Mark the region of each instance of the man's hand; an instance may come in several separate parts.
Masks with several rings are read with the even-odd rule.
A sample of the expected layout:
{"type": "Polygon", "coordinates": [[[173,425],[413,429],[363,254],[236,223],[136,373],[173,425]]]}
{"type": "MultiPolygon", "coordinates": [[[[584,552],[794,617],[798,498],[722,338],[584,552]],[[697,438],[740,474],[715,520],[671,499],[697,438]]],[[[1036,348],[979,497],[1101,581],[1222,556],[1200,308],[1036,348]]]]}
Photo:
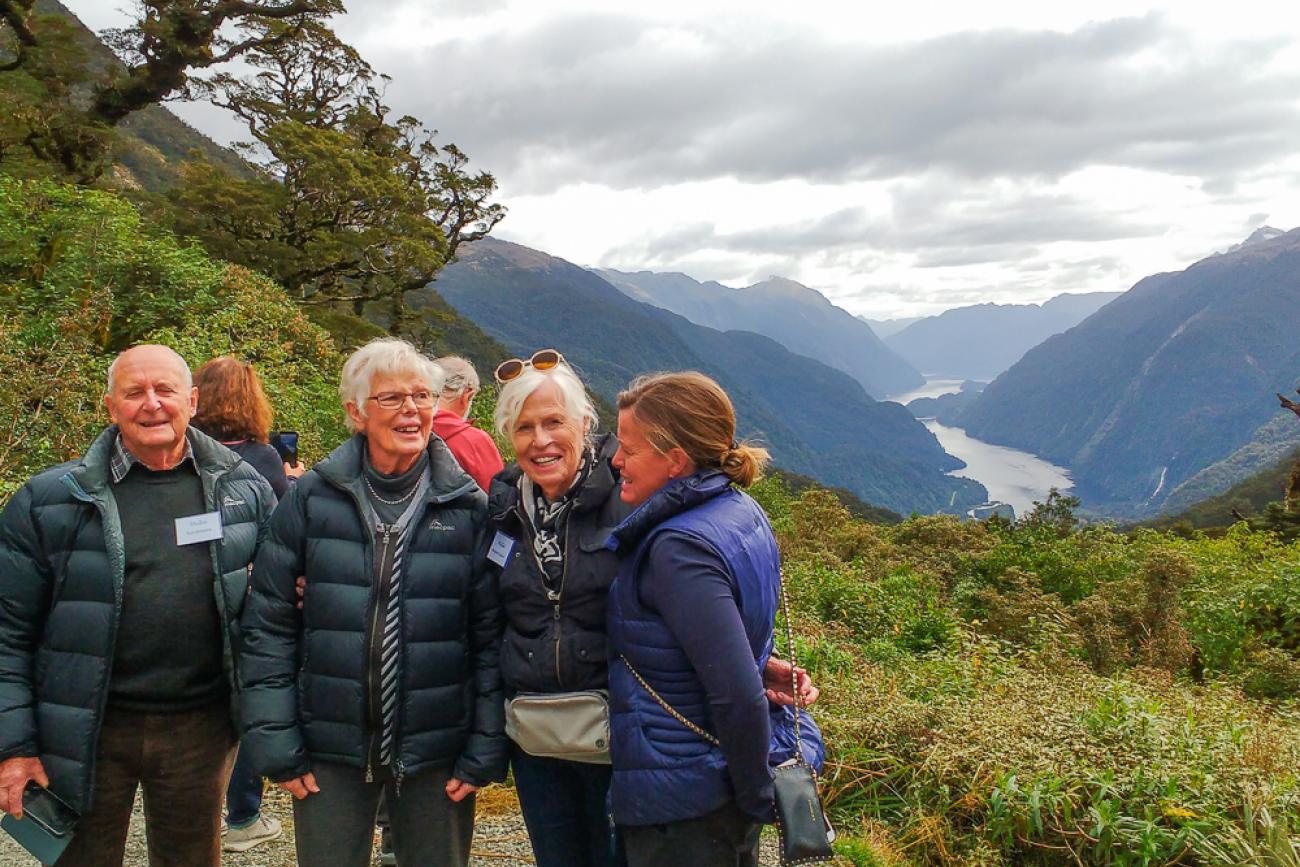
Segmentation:
{"type": "MultiPolygon", "coordinates": [[[[795,705],[795,698],[792,689],[791,665],[788,661],[769,656],[763,674],[764,684],[768,701],[778,705],[795,705]]],[[[794,675],[797,677],[800,702],[802,706],[810,706],[816,702],[820,694],[820,690],[812,684],[811,680],[805,669],[796,666],[794,675]]]]}
{"type": "Polygon", "coordinates": [[[313,773],[309,772],[302,776],[278,783],[280,787],[291,794],[295,799],[302,800],[311,794],[318,793],[320,790],[313,773]]]}
{"type": "Polygon", "coordinates": [[[306,580],[305,576],[298,576],[295,582],[295,589],[297,597],[296,607],[302,611],[306,585],[306,580]]]}
{"type": "Polygon", "coordinates": [[[0,762],[0,811],[11,814],[17,819],[23,819],[22,796],[29,782],[33,780],[43,787],[48,787],[49,781],[39,757],[14,757],[0,762]]]}
{"type": "Polygon", "coordinates": [[[469,783],[459,780],[453,777],[447,783],[445,789],[448,796],[453,802],[459,802],[478,791],[478,787],[469,783]]]}
{"type": "Polygon", "coordinates": [[[301,462],[293,464],[284,461],[284,470],[288,478],[297,479],[304,475],[306,471],[305,465],[301,462]]]}

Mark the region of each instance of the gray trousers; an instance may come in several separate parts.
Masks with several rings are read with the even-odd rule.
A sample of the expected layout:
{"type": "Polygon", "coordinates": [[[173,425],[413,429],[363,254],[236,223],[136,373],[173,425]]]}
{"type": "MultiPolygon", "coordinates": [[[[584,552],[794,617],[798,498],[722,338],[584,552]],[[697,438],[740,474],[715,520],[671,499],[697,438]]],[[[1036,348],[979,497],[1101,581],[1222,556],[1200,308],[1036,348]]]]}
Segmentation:
{"type": "Polygon", "coordinates": [[[318,764],[312,768],[321,792],[294,801],[295,842],[298,861],[304,867],[370,867],[372,856],[376,810],[381,792],[385,792],[391,826],[394,852],[399,867],[465,867],[468,863],[473,831],[475,800],[471,795],[457,804],[449,799],[444,789],[451,773],[447,770],[428,770],[403,779],[399,797],[392,783],[365,782],[363,770],[336,764],[318,764]]]}
{"type": "Polygon", "coordinates": [[[703,817],[657,825],[643,826],[620,825],[630,867],[677,867],[684,864],[693,867],[757,867],[761,825],[741,812],[732,801],[703,817]]]}

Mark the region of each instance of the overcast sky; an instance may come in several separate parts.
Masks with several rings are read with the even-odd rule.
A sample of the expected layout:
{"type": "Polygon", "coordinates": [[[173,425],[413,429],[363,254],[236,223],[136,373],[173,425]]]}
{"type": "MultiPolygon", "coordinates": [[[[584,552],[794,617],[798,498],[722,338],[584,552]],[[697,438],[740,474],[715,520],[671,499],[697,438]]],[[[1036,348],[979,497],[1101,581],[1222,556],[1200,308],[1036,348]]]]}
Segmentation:
{"type": "MultiPolygon", "coordinates": [[[[422,119],[496,175],[509,216],[495,234],[587,266],[675,271],[740,287],[776,274],[808,284],[852,312],[874,317],[921,315],[980,301],[1039,302],[1063,292],[1124,290],[1146,274],[1179,268],[1239,241],[1260,225],[1300,227],[1300,18],[1277,3],[988,2],[982,3],[749,2],[660,0],[652,4],[531,0],[351,0],[336,29],[391,77],[389,103],[422,119]]],[[[177,106],[178,113],[220,141],[240,133],[210,106],[177,106]]],[[[93,28],[121,24],[116,0],[64,0],[93,28]]]]}

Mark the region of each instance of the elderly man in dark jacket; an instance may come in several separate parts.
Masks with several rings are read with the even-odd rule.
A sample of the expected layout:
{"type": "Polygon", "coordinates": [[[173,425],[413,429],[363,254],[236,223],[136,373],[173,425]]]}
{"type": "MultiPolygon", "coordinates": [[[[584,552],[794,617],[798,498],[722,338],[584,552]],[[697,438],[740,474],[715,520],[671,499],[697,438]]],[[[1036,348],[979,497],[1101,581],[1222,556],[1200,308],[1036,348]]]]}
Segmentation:
{"type": "Polygon", "coordinates": [[[238,617],[246,594],[247,572],[275,498],[267,482],[235,454],[188,425],[198,400],[186,362],[166,346],[138,346],[121,354],[110,369],[105,402],[112,421],[80,460],[42,472],[16,493],[0,516],[0,809],[19,815],[28,781],[44,785],[82,816],[59,865],[121,865],[134,795],[142,784],[151,864],[218,865],[220,803],[235,738],[231,715],[238,617]]]}

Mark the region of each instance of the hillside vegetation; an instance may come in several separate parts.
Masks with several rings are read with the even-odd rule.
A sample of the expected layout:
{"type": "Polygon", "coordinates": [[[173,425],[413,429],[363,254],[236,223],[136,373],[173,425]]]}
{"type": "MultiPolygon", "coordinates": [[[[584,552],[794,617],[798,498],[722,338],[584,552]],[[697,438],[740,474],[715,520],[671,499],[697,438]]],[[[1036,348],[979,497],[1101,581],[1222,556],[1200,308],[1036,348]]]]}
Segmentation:
{"type": "Polygon", "coordinates": [[[0,496],[6,497],[23,481],[40,470],[78,455],[107,421],[101,403],[107,366],[117,352],[135,343],[158,340],[174,347],[194,366],[221,354],[234,354],[255,364],[262,374],[280,427],[302,431],[302,453],[316,459],[344,437],[335,394],[340,359],[329,334],[308,320],[272,281],[245,269],[212,260],[198,246],[182,244],[166,232],[150,227],[130,204],[110,194],[38,181],[18,181],[0,174],[0,366],[6,377],[0,393],[0,496]]]}
{"type": "Polygon", "coordinates": [[[947,516],[915,517],[891,528],[860,522],[821,491],[793,497],[778,485],[762,482],[757,494],[775,521],[795,610],[798,650],[827,694],[815,710],[832,746],[825,787],[842,835],[836,848],[856,865],[1300,864],[1300,841],[1290,835],[1300,819],[1300,711],[1295,700],[1300,684],[1300,548],[1239,525],[1220,539],[1183,539],[1151,531],[1123,534],[1107,528],[1073,529],[1069,501],[1053,497],[1021,523],[961,523],[947,516]]]}

